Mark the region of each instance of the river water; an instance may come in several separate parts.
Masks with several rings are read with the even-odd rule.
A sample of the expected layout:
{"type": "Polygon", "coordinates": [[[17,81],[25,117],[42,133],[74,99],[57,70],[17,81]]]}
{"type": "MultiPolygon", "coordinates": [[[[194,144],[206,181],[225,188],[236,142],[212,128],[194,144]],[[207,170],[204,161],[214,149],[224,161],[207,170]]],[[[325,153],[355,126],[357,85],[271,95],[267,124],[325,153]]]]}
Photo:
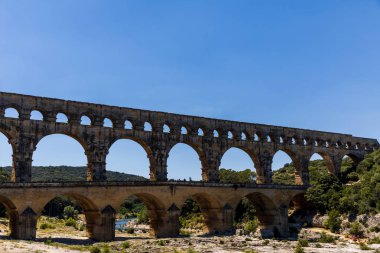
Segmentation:
{"type": "Polygon", "coordinates": [[[115,221],[115,228],[116,230],[128,228],[127,227],[126,225],[129,221],[137,219],[135,218],[129,218],[125,219],[119,219],[115,221]]]}

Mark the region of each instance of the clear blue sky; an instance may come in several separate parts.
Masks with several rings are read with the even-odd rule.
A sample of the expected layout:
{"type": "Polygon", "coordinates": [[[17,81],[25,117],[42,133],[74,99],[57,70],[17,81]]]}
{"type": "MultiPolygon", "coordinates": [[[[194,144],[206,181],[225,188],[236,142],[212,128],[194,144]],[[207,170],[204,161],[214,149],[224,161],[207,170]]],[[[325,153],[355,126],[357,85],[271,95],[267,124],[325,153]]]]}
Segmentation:
{"type": "MultiPolygon", "coordinates": [[[[4,91],[179,113],[235,120],[348,133],[359,136],[380,138],[379,112],[380,77],[380,0],[329,0],[307,1],[302,0],[230,1],[151,1],[39,0],[29,1],[0,0],[0,90],[4,91]]],[[[40,144],[33,158],[36,165],[85,165],[86,161],[80,146],[68,138],[52,137],[40,144]]],[[[137,147],[121,142],[112,149],[107,168],[137,174],[148,175],[146,155],[137,147]]],[[[179,146],[170,154],[169,177],[200,177],[200,162],[191,150],[179,146]]],[[[252,164],[242,152],[231,152],[224,157],[222,166],[237,169],[252,168],[252,164]]],[[[3,136],[0,147],[0,165],[11,164],[9,147],[3,136]]],[[[286,160],[282,155],[274,160],[274,168],[281,166],[286,160]]]]}

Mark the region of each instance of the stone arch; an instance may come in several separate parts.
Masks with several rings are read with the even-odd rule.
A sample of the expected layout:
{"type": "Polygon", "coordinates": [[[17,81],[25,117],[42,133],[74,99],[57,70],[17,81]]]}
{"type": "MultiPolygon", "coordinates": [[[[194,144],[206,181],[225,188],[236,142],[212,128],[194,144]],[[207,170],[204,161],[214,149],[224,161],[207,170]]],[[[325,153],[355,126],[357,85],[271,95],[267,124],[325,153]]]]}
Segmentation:
{"type": "Polygon", "coordinates": [[[10,106],[5,107],[4,113],[4,117],[11,118],[20,118],[20,113],[21,111],[19,107],[17,106],[10,105],[10,106]],[[16,115],[12,115],[13,114],[18,114],[16,115]],[[7,114],[11,114],[11,115],[7,115],[7,114]]]}
{"type": "Polygon", "coordinates": [[[162,201],[157,197],[149,193],[144,193],[136,192],[138,193],[133,193],[128,195],[116,204],[119,208],[125,200],[129,198],[134,196],[141,200],[144,204],[147,210],[149,221],[150,219],[150,225],[153,231],[153,235],[159,236],[162,231],[162,226],[164,226],[165,220],[166,215],[167,217],[167,212],[166,207],[162,201]]]}
{"type": "MultiPolygon", "coordinates": [[[[226,154],[232,150],[236,150],[241,153],[248,156],[253,166],[253,167],[256,171],[256,173],[261,173],[259,172],[260,168],[259,164],[260,165],[258,157],[252,152],[249,150],[243,147],[239,146],[231,146],[223,152],[221,156],[220,164],[222,163],[222,161],[226,154]]],[[[225,168],[228,169],[232,169],[236,170],[237,169],[231,168],[225,168]]],[[[222,168],[221,167],[221,164],[219,167],[218,169],[222,168]]]]}
{"type": "MultiPolygon", "coordinates": [[[[277,152],[273,155],[273,159],[272,164],[275,162],[274,159],[277,153],[282,152],[288,156],[293,164],[294,168],[295,168],[294,175],[294,179],[292,184],[298,184],[302,177],[302,175],[305,169],[302,164],[300,160],[295,152],[289,149],[285,148],[281,148],[276,151],[277,152]]],[[[274,174],[273,178],[275,181],[276,176],[274,174]]]]}
{"type": "Polygon", "coordinates": [[[237,211],[243,212],[247,210],[241,207],[244,200],[248,200],[255,210],[255,217],[257,218],[259,227],[263,237],[268,237],[279,236],[279,232],[282,228],[278,226],[279,224],[279,209],[276,205],[272,200],[272,199],[263,193],[254,191],[243,196],[236,204],[234,209],[235,211],[235,218],[236,220],[237,211]]]}
{"type": "Polygon", "coordinates": [[[333,159],[328,153],[324,152],[315,152],[311,154],[308,160],[310,161],[311,157],[315,154],[316,154],[322,157],[322,158],[325,162],[327,166],[329,173],[334,174],[335,170],[335,168],[334,164],[333,159]]]}
{"type": "MultiPolygon", "coordinates": [[[[90,158],[91,154],[90,150],[87,144],[81,137],[71,133],[68,133],[64,131],[56,131],[58,132],[54,132],[43,135],[37,136],[37,137],[34,144],[34,150],[32,154],[32,158],[34,157],[38,146],[41,142],[42,141],[50,136],[59,136],[59,135],[67,137],[71,140],[73,140],[80,145],[86,158],[87,163],[88,163],[92,160],[90,158]]],[[[87,168],[87,172],[88,174],[88,169],[90,168],[87,168]]],[[[33,161],[32,164],[33,166],[33,161]]]]}
{"type": "Polygon", "coordinates": [[[0,124],[0,134],[3,134],[7,139],[9,144],[11,145],[12,149],[12,153],[16,152],[15,151],[15,145],[12,140],[12,135],[9,133],[4,129],[3,130],[0,124]]]}
{"type": "Polygon", "coordinates": [[[45,117],[42,111],[37,109],[33,109],[30,113],[30,120],[38,120],[43,121],[45,117]]]}
{"type": "Polygon", "coordinates": [[[83,114],[81,115],[80,116],[80,124],[82,125],[86,125],[84,126],[88,125],[91,126],[93,122],[93,121],[90,116],[86,115],[88,114],[83,114]]]}
{"type": "Polygon", "coordinates": [[[6,209],[8,213],[9,222],[10,236],[12,238],[16,238],[17,240],[18,234],[18,225],[19,215],[18,211],[16,207],[12,201],[6,197],[2,195],[0,195],[0,202],[6,209]]]}
{"type": "Polygon", "coordinates": [[[34,207],[34,212],[35,210],[38,219],[41,215],[42,211],[47,204],[54,199],[60,196],[65,196],[74,199],[79,205],[83,210],[86,220],[86,225],[87,231],[89,238],[96,238],[95,232],[96,234],[95,228],[100,218],[101,214],[96,204],[84,195],[68,191],[70,192],[62,192],[58,193],[50,192],[45,195],[42,200],[38,202],[40,204],[34,207]]]}
{"type": "Polygon", "coordinates": [[[62,112],[58,112],[54,115],[56,115],[56,122],[59,123],[68,123],[70,122],[70,118],[68,114],[62,112]]]}
{"type": "Polygon", "coordinates": [[[151,178],[154,176],[155,176],[155,162],[152,151],[148,145],[146,144],[144,140],[137,138],[133,137],[129,137],[123,136],[112,141],[109,146],[108,149],[108,153],[105,159],[107,160],[110,153],[109,152],[116,143],[120,141],[126,140],[131,141],[136,144],[140,146],[145,152],[146,157],[148,158],[149,168],[149,174],[151,178]]]}
{"type": "Polygon", "coordinates": [[[203,149],[196,144],[188,141],[180,141],[182,142],[178,142],[171,145],[169,147],[167,150],[167,155],[169,159],[170,153],[173,149],[173,148],[179,144],[183,144],[192,149],[197,154],[199,161],[200,159],[201,167],[202,179],[205,181],[207,181],[207,174],[208,176],[206,169],[207,171],[207,161],[203,149]]]}
{"type": "Polygon", "coordinates": [[[207,232],[209,233],[220,230],[219,229],[221,221],[218,218],[218,214],[219,214],[222,207],[221,203],[220,202],[216,197],[208,193],[202,192],[201,193],[197,193],[185,196],[181,199],[181,205],[179,206],[180,210],[187,199],[192,199],[196,201],[200,208],[202,214],[205,220],[204,222],[207,228],[207,232]]]}
{"type": "Polygon", "coordinates": [[[143,139],[131,136],[121,136],[117,138],[116,138],[112,141],[110,143],[107,149],[109,151],[113,144],[120,140],[130,140],[140,145],[144,150],[149,160],[150,172],[150,178],[153,179],[155,178],[156,172],[155,160],[153,154],[153,153],[150,147],[143,139]]]}

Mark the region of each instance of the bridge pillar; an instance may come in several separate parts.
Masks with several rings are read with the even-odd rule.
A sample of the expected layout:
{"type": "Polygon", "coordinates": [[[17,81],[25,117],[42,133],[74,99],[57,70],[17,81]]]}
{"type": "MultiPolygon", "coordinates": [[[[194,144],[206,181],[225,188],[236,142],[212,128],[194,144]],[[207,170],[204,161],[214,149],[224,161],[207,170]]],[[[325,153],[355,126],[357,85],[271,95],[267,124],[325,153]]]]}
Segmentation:
{"type": "Polygon", "coordinates": [[[179,223],[180,209],[173,203],[169,208],[167,211],[163,210],[149,210],[155,213],[157,215],[152,216],[151,223],[154,233],[155,236],[159,238],[162,237],[175,237],[179,235],[179,223]]]}
{"type": "Polygon", "coordinates": [[[257,184],[268,184],[272,183],[272,164],[273,156],[267,151],[265,151],[259,154],[259,159],[260,165],[258,170],[257,171],[257,176],[256,180],[257,184]]]}
{"type": "Polygon", "coordinates": [[[86,220],[87,224],[87,228],[88,234],[90,239],[97,241],[111,241],[115,239],[115,218],[116,212],[114,208],[108,205],[100,212],[95,210],[93,211],[85,211],[86,220]]]}
{"type": "Polygon", "coordinates": [[[36,232],[37,216],[35,212],[34,212],[32,208],[28,207],[23,211],[19,217],[19,218],[16,231],[14,232],[14,236],[16,239],[27,240],[31,240],[36,238],[36,232]]]}
{"type": "Polygon", "coordinates": [[[30,182],[32,174],[31,170],[32,168],[32,156],[35,149],[35,142],[33,137],[28,136],[20,135],[16,142],[14,144],[15,149],[12,158],[13,158],[12,175],[12,179],[11,177],[12,182],[30,182]]]}
{"type": "Polygon", "coordinates": [[[279,208],[275,210],[265,210],[265,214],[260,216],[259,218],[260,222],[259,229],[262,238],[272,238],[274,237],[285,238],[289,236],[288,217],[288,206],[284,204],[281,204],[279,208]]]}
{"type": "Polygon", "coordinates": [[[309,176],[308,169],[309,161],[306,157],[303,157],[299,158],[298,168],[296,167],[295,177],[295,181],[296,185],[309,185],[309,176]]]}
{"type": "Polygon", "coordinates": [[[159,140],[158,140],[153,143],[153,146],[151,147],[152,153],[152,155],[148,154],[148,158],[151,160],[150,171],[150,179],[153,181],[167,181],[167,166],[168,152],[165,143],[159,140]]]}
{"type": "Polygon", "coordinates": [[[341,167],[343,156],[339,155],[336,155],[332,157],[333,171],[332,173],[339,178],[340,178],[341,174],[341,167]]]}
{"type": "Polygon", "coordinates": [[[101,143],[91,143],[93,144],[89,145],[89,150],[86,150],[86,154],[88,158],[88,160],[87,181],[105,181],[106,179],[106,157],[108,153],[108,149],[105,144],[101,143]]]}
{"type": "Polygon", "coordinates": [[[206,165],[202,169],[202,178],[204,181],[211,182],[219,182],[219,168],[221,160],[221,156],[219,152],[217,152],[210,147],[202,147],[206,150],[205,153],[205,164],[202,160],[202,165],[206,165]]]}

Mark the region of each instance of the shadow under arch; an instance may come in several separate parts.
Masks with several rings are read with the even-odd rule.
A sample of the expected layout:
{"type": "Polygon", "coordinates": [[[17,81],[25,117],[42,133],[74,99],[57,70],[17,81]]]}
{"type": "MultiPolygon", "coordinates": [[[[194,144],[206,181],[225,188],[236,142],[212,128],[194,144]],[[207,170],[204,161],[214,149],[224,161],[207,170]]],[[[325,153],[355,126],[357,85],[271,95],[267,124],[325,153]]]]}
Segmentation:
{"type": "Polygon", "coordinates": [[[48,204],[50,202],[56,198],[62,196],[64,196],[72,199],[75,200],[82,209],[85,216],[86,222],[86,226],[89,239],[90,238],[94,238],[94,226],[96,225],[100,218],[101,214],[97,206],[88,198],[80,194],[76,193],[69,192],[65,192],[63,193],[59,193],[52,195],[51,195],[35,210],[37,214],[37,219],[41,216],[42,212],[42,211],[48,204]]]}
{"type": "Polygon", "coordinates": [[[267,196],[262,193],[255,192],[253,193],[247,194],[245,197],[252,203],[256,211],[256,214],[259,221],[262,225],[272,224],[272,222],[275,218],[276,214],[274,212],[276,209],[276,207],[272,200],[267,196]]]}
{"type": "Polygon", "coordinates": [[[10,237],[13,238],[17,238],[18,232],[18,227],[19,215],[18,211],[16,207],[11,200],[6,197],[2,195],[0,195],[0,202],[5,208],[8,214],[9,221],[10,237]]]}
{"type": "MultiPolygon", "coordinates": [[[[159,235],[161,231],[161,227],[164,221],[164,217],[167,213],[165,206],[161,200],[157,197],[151,194],[147,193],[134,193],[127,195],[125,199],[123,199],[123,202],[126,200],[134,197],[140,199],[144,204],[146,208],[149,221],[152,231],[153,235],[159,235]]],[[[122,204],[124,203],[119,203],[118,207],[122,206],[122,204]]]]}
{"type": "Polygon", "coordinates": [[[180,209],[182,209],[184,202],[189,199],[193,199],[199,206],[202,216],[203,214],[204,220],[204,224],[206,225],[207,229],[206,233],[211,233],[215,231],[218,231],[220,220],[217,219],[219,213],[221,209],[221,204],[217,199],[217,198],[207,193],[201,192],[203,193],[197,193],[190,195],[187,196],[183,198],[182,204],[180,209]]]}
{"type": "MultiPolygon", "coordinates": [[[[129,137],[124,136],[113,140],[110,144],[108,148],[108,150],[110,150],[114,144],[118,142],[118,141],[127,140],[132,141],[140,145],[144,150],[145,151],[149,161],[149,167],[150,173],[149,171],[150,178],[153,182],[156,178],[156,168],[155,161],[152,150],[151,149],[146,143],[145,141],[139,138],[128,136],[129,137]]],[[[106,159],[107,161],[107,156],[106,159]]]]}
{"type": "Polygon", "coordinates": [[[207,161],[205,154],[202,148],[198,146],[198,145],[188,141],[180,141],[182,142],[178,142],[170,146],[167,152],[169,159],[170,153],[173,149],[175,147],[181,144],[191,148],[194,152],[195,151],[201,163],[201,167],[202,179],[204,181],[208,181],[207,161]]]}
{"type": "MultiPolygon", "coordinates": [[[[241,152],[249,157],[251,162],[252,162],[253,167],[258,175],[263,174],[263,173],[260,167],[260,164],[258,156],[252,152],[247,149],[243,147],[237,146],[231,146],[222,153],[221,160],[221,162],[224,156],[230,151],[235,149],[241,152]]],[[[221,168],[219,165],[219,169],[221,168]]]]}

